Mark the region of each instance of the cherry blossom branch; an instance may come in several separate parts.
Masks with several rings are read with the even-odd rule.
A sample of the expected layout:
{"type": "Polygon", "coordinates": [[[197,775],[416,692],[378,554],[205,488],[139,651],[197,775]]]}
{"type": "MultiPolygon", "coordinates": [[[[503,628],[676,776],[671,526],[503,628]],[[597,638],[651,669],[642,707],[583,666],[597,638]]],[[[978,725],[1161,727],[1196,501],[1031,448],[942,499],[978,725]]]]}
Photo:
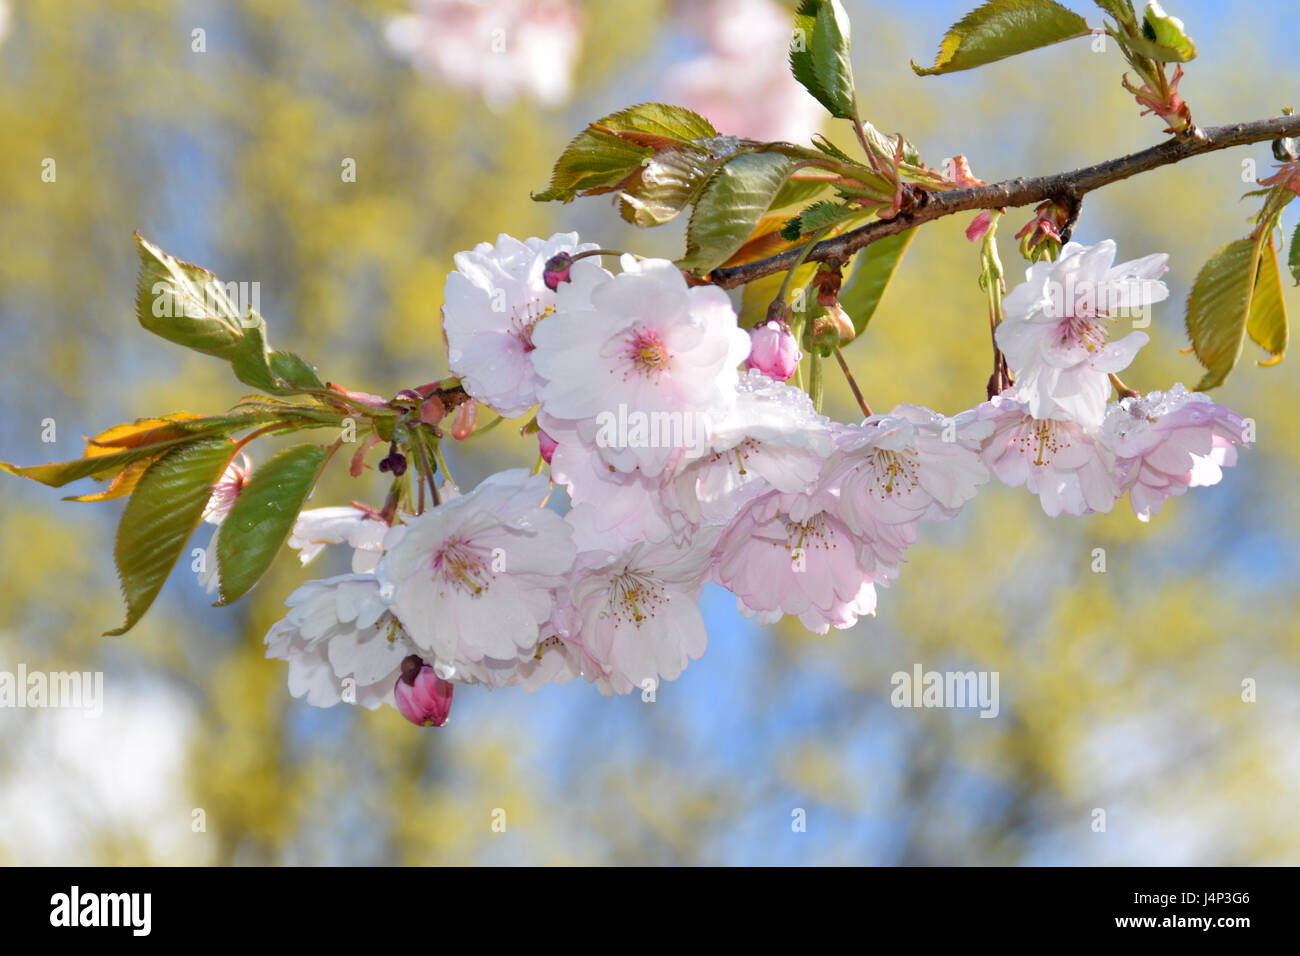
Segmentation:
{"type": "MultiPolygon", "coordinates": [[[[804,257],[805,262],[842,262],[872,243],[920,224],[965,211],[1025,206],[1062,198],[1076,205],[1086,193],[1114,182],[1202,154],[1273,139],[1300,136],[1300,113],[1198,130],[1138,152],[1073,171],[1031,178],[1020,177],[991,185],[938,192],[908,186],[907,194],[912,204],[893,218],[872,222],[816,244],[804,257]]],[[[722,288],[734,288],[765,276],[791,268],[803,250],[790,251],[744,264],[712,270],[711,281],[722,288]]]]}

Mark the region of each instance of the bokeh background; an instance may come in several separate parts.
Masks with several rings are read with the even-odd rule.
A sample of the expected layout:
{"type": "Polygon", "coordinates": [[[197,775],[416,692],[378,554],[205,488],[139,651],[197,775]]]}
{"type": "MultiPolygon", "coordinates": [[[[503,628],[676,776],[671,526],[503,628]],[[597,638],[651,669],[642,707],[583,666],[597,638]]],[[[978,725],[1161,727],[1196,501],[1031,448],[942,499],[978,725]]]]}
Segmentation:
{"type": "MultiPolygon", "coordinates": [[[[121,504],[65,504],[57,491],[6,477],[0,483],[0,669],[104,671],[104,713],[0,709],[0,863],[1278,864],[1300,862],[1300,629],[1296,622],[1300,376],[1293,362],[1257,369],[1251,347],[1217,399],[1258,421],[1258,443],[1216,489],[1194,491],[1143,526],[1122,502],[1110,516],[1049,520],[1026,491],[989,485],[955,522],[927,528],[875,618],[824,637],[746,622],[722,590],[705,590],[710,651],[649,705],[636,696],[608,701],[584,683],[529,693],[462,688],[447,728],[420,732],[391,710],[315,709],[288,696],[285,663],[263,659],[262,637],[298,581],[339,571],[337,555],[302,569],[288,552],[255,591],[233,607],[211,608],[184,560],[147,619],[124,638],[99,637],[122,619],[110,553],[121,504]],[[890,675],[913,667],[999,672],[1002,713],[891,708],[890,675]],[[1106,549],[1107,572],[1092,571],[1094,548],[1106,549]],[[1241,700],[1246,678],[1258,683],[1256,702],[1241,700]]],[[[438,314],[453,253],[504,232],[520,237],[576,228],[585,239],[646,254],[680,255],[681,228],[633,231],[603,198],[562,206],[531,203],[561,147],[589,120],[638,101],[671,98],[690,85],[736,123],[762,124],[784,100],[763,86],[785,53],[753,3],[583,2],[575,63],[543,95],[484,93],[422,57],[419,2],[329,0],[6,0],[0,71],[0,459],[28,463],[79,456],[82,435],[138,417],[176,411],[219,412],[246,392],[220,363],[153,339],[134,322],[135,231],[232,281],[257,281],[274,342],[309,357],[327,379],[383,395],[445,374],[438,314]],[[40,442],[45,418],[57,421],[56,443],[40,442]],[[356,183],[339,176],[342,159],[356,159],[356,183]],[[57,181],[41,181],[43,159],[56,160],[57,181]]],[[[862,109],[882,130],[905,132],[931,164],[959,152],[988,180],[1072,168],[1146,146],[1162,136],[1119,86],[1122,60],[1079,41],[958,75],[918,79],[911,72],[974,0],[849,2],[862,109]]],[[[981,400],[989,364],[976,250],[956,216],[922,230],[867,334],[848,353],[875,408],[913,400],[951,414],[981,400]]],[[[1201,375],[1183,346],[1181,301],[1202,261],[1247,229],[1242,160],[1272,168],[1267,143],[1187,162],[1089,195],[1076,238],[1117,238],[1122,258],[1169,251],[1171,299],[1155,311],[1153,339],[1125,378],[1145,391],[1201,375]]],[[[1288,0],[1170,2],[1201,48],[1181,88],[1201,124],[1264,117],[1300,99],[1288,0]]],[[[506,426],[448,456],[462,486],[536,454],[506,426]]],[[[381,496],[378,482],[335,475],[315,494],[315,506],[381,496]]],[[[1010,237],[1029,210],[1012,210],[1001,251],[1013,277],[1023,268],[1010,237]]],[[[854,409],[837,380],[828,407],[845,421],[854,409]]],[[[797,124],[798,104],[783,106],[777,120],[797,124]]]]}

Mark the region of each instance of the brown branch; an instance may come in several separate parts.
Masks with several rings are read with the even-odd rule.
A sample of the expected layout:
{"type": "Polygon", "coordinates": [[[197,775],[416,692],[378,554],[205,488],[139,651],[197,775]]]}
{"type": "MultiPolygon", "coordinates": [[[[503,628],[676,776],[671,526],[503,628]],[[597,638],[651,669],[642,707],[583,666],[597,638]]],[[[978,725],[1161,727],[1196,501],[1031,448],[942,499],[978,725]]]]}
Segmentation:
{"type": "MultiPolygon", "coordinates": [[[[938,218],[966,211],[1032,205],[1054,198],[1069,197],[1076,202],[1086,193],[1131,176],[1206,153],[1273,139],[1300,136],[1300,114],[1202,129],[1191,135],[1173,138],[1145,150],[1077,170],[1033,178],[1022,177],[986,186],[945,191],[914,191],[916,206],[890,219],[874,221],[816,244],[807,254],[806,262],[846,261],[855,253],[876,241],[938,218]]],[[[764,276],[789,269],[797,261],[801,250],[796,249],[749,263],[713,269],[710,280],[721,288],[734,288],[764,276]]]]}

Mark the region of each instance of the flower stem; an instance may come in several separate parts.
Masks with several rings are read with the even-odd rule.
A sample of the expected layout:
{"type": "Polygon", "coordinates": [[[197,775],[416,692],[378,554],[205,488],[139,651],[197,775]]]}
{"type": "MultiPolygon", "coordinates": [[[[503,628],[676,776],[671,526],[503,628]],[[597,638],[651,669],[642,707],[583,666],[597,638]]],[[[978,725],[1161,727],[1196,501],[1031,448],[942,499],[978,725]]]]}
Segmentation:
{"type": "Polygon", "coordinates": [[[824,383],[821,352],[814,348],[811,352],[810,367],[810,383],[809,392],[815,408],[819,414],[822,410],[824,395],[824,383]]]}
{"type": "Polygon", "coordinates": [[[840,350],[836,347],[834,354],[861,410],[866,417],[871,417],[872,412],[840,350]]]}
{"type": "Polygon", "coordinates": [[[1114,373],[1110,373],[1109,378],[1111,383],[1115,388],[1121,398],[1135,398],[1141,396],[1138,391],[1129,387],[1114,373]]]}

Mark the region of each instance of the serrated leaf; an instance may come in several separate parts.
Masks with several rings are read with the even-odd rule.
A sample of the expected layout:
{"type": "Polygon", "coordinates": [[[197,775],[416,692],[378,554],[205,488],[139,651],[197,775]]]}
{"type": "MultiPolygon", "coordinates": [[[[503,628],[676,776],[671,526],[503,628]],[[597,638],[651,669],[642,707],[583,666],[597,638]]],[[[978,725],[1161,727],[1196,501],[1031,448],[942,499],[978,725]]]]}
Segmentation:
{"type": "Polygon", "coordinates": [[[810,235],[825,229],[864,215],[863,210],[850,208],[832,201],[820,201],[809,206],[798,215],[789,221],[781,231],[782,238],[795,242],[802,236],[810,235]]]}
{"type": "Polygon", "coordinates": [[[821,103],[825,95],[821,90],[813,64],[812,47],[812,37],[815,29],[817,13],[822,0],[803,0],[796,12],[789,51],[789,60],[792,74],[799,83],[821,103]]]}
{"type": "Polygon", "coordinates": [[[853,119],[856,113],[854,86],[850,57],[850,31],[849,20],[839,0],[804,0],[796,12],[790,52],[791,71],[797,80],[835,117],[853,119]]]}
{"type": "Polygon", "coordinates": [[[222,435],[260,423],[274,420],[279,415],[265,412],[250,412],[244,414],[198,418],[191,416],[169,416],[163,419],[143,419],[131,425],[118,425],[101,433],[88,441],[85,457],[71,461],[30,466],[20,466],[0,461],[0,470],[53,487],[59,487],[83,478],[107,479],[133,463],[145,458],[156,458],[163,452],[191,441],[200,436],[222,435]]]}
{"type": "Polygon", "coordinates": [[[230,296],[228,287],[206,269],[177,259],[135,233],[143,266],[137,287],[137,318],[144,328],[170,341],[204,353],[227,359],[234,355],[243,336],[244,318],[230,296]]]}
{"type": "Polygon", "coordinates": [[[611,114],[590,125],[571,142],[554,165],[549,189],[532,196],[535,201],[571,201],[578,195],[593,195],[618,189],[641,168],[643,161],[661,149],[717,137],[717,131],[705,118],[685,108],[659,103],[645,103],[611,114]]]}
{"type": "Polygon", "coordinates": [[[240,381],[279,396],[324,387],[312,366],[294,353],[272,350],[267,340],[265,320],[250,307],[236,304],[239,290],[235,283],[225,283],[205,269],[176,259],[136,234],[143,266],[137,292],[137,314],[142,326],[170,341],[227,360],[240,381]]]}
{"type": "Polygon", "coordinates": [[[299,445],[284,450],[255,470],[236,498],[218,533],[217,551],[221,604],[232,603],[248,591],[266,571],[291,532],[298,514],[320,475],[329,450],[319,445],[299,445]]]}
{"type": "Polygon", "coordinates": [[[1277,260],[1277,253],[1270,230],[1270,237],[1261,252],[1247,326],[1247,333],[1254,342],[1270,354],[1271,358],[1257,363],[1261,365],[1275,365],[1283,359],[1288,342],[1288,324],[1281,273],[1277,260]]]}
{"type": "Polygon", "coordinates": [[[1242,351],[1254,284],[1256,246],[1252,238],[1234,240],[1216,252],[1198,273],[1187,301],[1186,328],[1196,357],[1208,371],[1196,388],[1205,391],[1222,383],[1235,365],[1242,351]]]}
{"type": "Polygon", "coordinates": [[[706,184],[697,201],[688,227],[686,255],[677,263],[681,268],[703,274],[727,261],[750,237],[797,165],[793,159],[778,153],[758,152],[736,156],[719,168],[706,184]]]}
{"type": "Polygon", "coordinates": [[[203,438],[170,450],[151,466],[135,487],[119,525],[114,552],[119,577],[127,608],[126,620],[122,626],[105,634],[116,636],[125,633],[135,625],[153,603],[201,518],[214,486],[232,458],[237,445],[227,438],[203,438]]]}
{"type": "Polygon", "coordinates": [[[1082,17],[1053,0],[990,0],[953,25],[943,39],[933,67],[921,69],[913,60],[912,68],[919,75],[934,75],[969,69],[1022,53],[1088,34],[1090,29],[1082,17]]]}
{"type": "Polygon", "coordinates": [[[915,228],[886,237],[873,243],[858,253],[853,270],[840,292],[840,302],[852,320],[857,335],[861,335],[873,316],[915,233],[915,228]]]}
{"type": "Polygon", "coordinates": [[[848,15],[838,0],[827,0],[819,5],[815,18],[811,42],[812,68],[822,94],[819,98],[835,118],[852,119],[857,115],[853,73],[850,57],[850,27],[848,15]]]}

